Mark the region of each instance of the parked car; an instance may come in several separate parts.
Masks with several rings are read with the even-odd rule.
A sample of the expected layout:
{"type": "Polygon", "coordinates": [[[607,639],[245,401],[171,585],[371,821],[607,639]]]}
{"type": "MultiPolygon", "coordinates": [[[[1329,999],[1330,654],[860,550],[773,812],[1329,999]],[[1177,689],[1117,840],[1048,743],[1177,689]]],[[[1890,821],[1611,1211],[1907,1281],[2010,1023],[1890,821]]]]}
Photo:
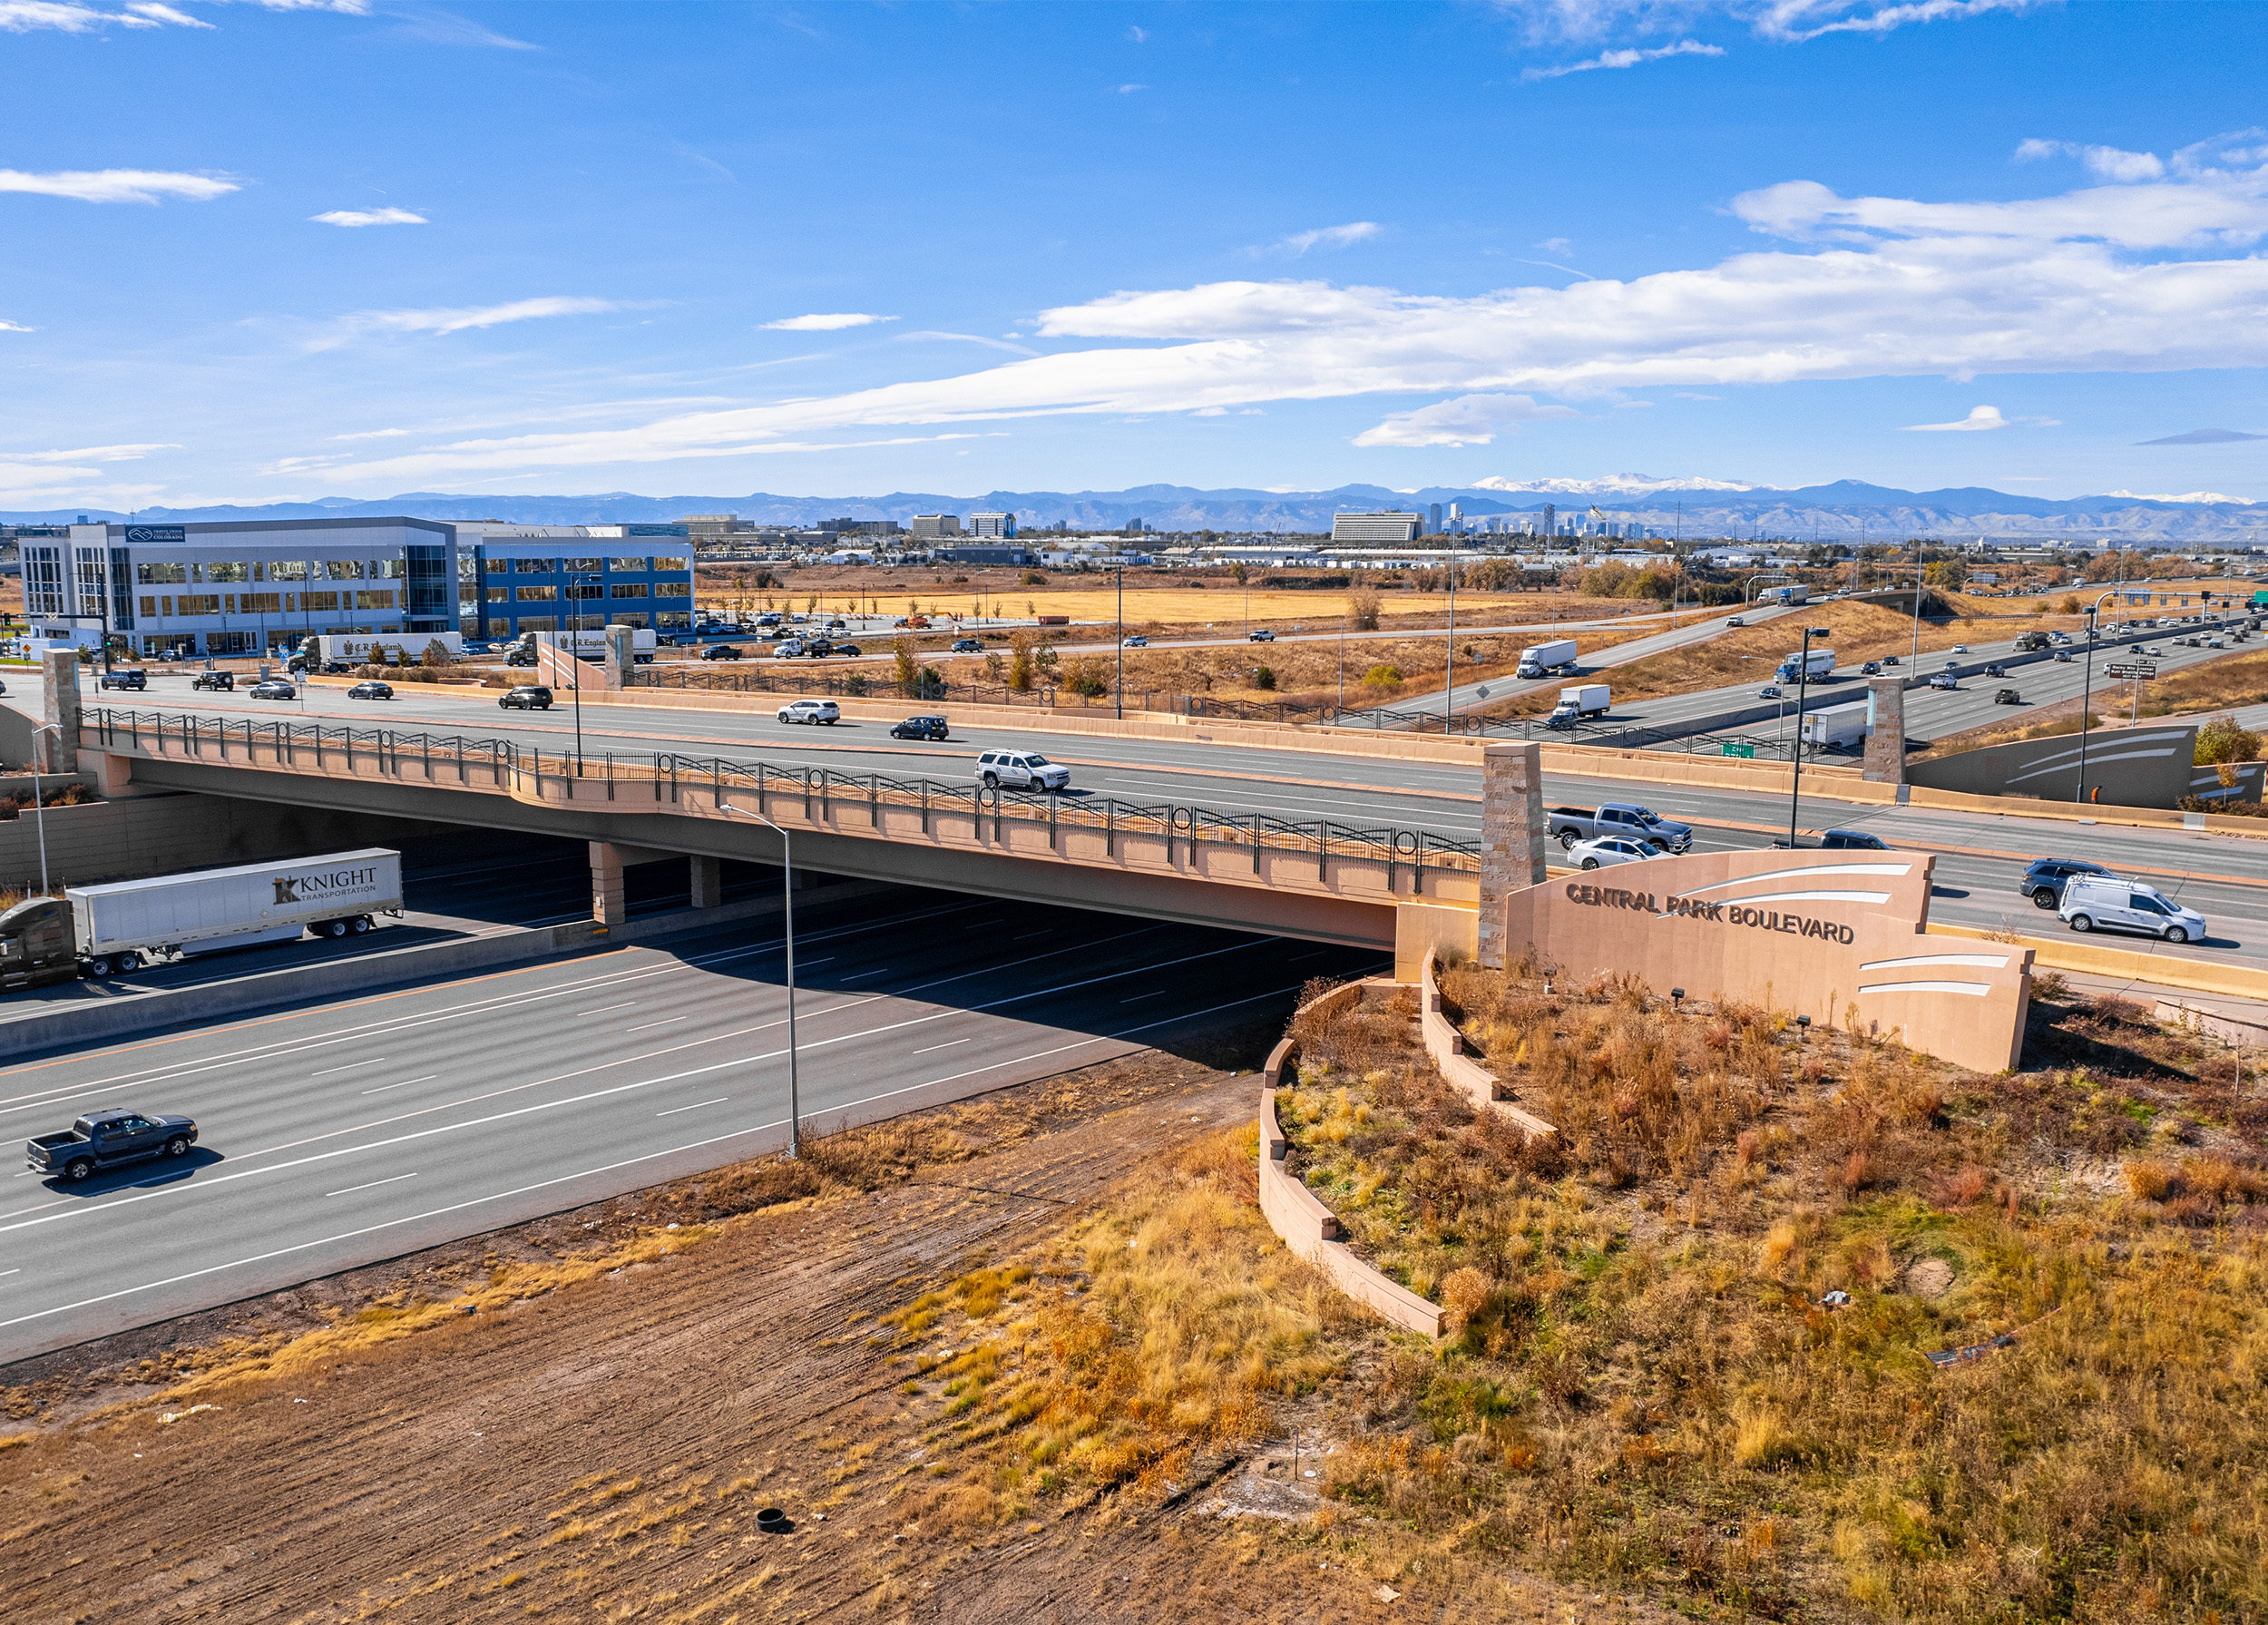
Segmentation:
{"type": "Polygon", "coordinates": [[[738,646],[726,643],[710,644],[702,650],[700,658],[706,661],[740,660],[744,652],[738,646]]]}
{"type": "Polygon", "coordinates": [[[1610,803],[1601,805],[1594,814],[1579,808],[1552,808],[1548,814],[1549,834],[1569,851],[1580,840],[1618,837],[1638,838],[1652,846],[1682,855],[1691,847],[1693,831],[1690,826],[1662,818],[1639,804],[1610,803]]]}
{"type": "Polygon", "coordinates": [[[390,684],[376,680],[367,680],[356,684],[347,690],[347,698],[376,700],[395,699],[395,693],[390,684]]]}
{"type": "Polygon", "coordinates": [[[2084,933],[2101,927],[2146,933],[2176,944],[2204,939],[2208,928],[2204,915],[2163,895],[2155,886],[2109,876],[2077,876],[2066,884],[2058,914],[2073,930],[2084,933]]]}
{"type": "Polygon", "coordinates": [[[1039,752],[1018,750],[984,751],[978,760],[977,778],[985,788],[1005,787],[1054,793],[1066,788],[1070,775],[1069,768],[1050,762],[1039,752]]]}
{"type": "Polygon", "coordinates": [[[778,612],[767,612],[758,616],[755,623],[758,628],[777,626],[781,623],[782,616],[778,612]]]}
{"type": "Polygon", "coordinates": [[[977,652],[981,651],[981,643],[975,638],[963,638],[955,641],[950,647],[950,651],[958,653],[977,652]]]}
{"type": "Polygon", "coordinates": [[[26,1142],[27,1164],[32,1171],[61,1176],[71,1182],[83,1181],[98,1170],[160,1157],[179,1158],[186,1156],[200,1136],[193,1120],[181,1116],[152,1116],[132,1111],[108,1110],[80,1116],[69,1131],[34,1137],[26,1142]]]}
{"type": "Polygon", "coordinates": [[[833,725],[840,720],[839,708],[835,700],[805,698],[791,701],[777,710],[776,720],[783,723],[822,724],[833,725]]]}
{"type": "Polygon", "coordinates": [[[1649,860],[1667,856],[1643,841],[1622,837],[1608,837],[1576,842],[1566,850],[1580,869],[1592,870],[1626,863],[1649,860]]]}
{"type": "Polygon", "coordinates": [[[548,710],[553,703],[552,692],[548,687],[538,685],[519,685],[500,698],[498,703],[501,709],[513,709],[548,710]]]}
{"type": "Polygon", "coordinates": [[[945,740],[948,737],[947,719],[942,715],[930,714],[909,717],[894,725],[890,731],[890,738],[903,739],[945,740]]]}
{"type": "Polygon", "coordinates": [[[2048,909],[2058,906],[2066,883],[2074,876],[2107,876],[2110,872],[2099,865],[2075,859],[2041,858],[2033,861],[2028,867],[2019,885],[2019,893],[2028,897],[2038,907],[2048,909]]]}
{"type": "Polygon", "coordinates": [[[255,683],[248,691],[249,697],[265,700],[294,700],[299,697],[296,685],[285,680],[272,678],[255,683]]]}
{"type": "Polygon", "coordinates": [[[1122,641],[1122,647],[1132,648],[1148,647],[1149,641],[1146,636],[1138,633],[1127,636],[1122,641]]]}
{"type": "Polygon", "coordinates": [[[140,669],[127,668],[106,671],[101,674],[98,680],[98,690],[142,690],[147,689],[147,679],[145,671],[140,669]]]}
{"type": "Polygon", "coordinates": [[[214,671],[198,673],[192,681],[192,690],[233,691],[235,685],[235,676],[233,672],[214,671]]]}
{"type": "Polygon", "coordinates": [[[1256,642],[1272,642],[1276,641],[1276,634],[1273,630],[1264,629],[1256,629],[1248,632],[1248,641],[1256,642]]]}

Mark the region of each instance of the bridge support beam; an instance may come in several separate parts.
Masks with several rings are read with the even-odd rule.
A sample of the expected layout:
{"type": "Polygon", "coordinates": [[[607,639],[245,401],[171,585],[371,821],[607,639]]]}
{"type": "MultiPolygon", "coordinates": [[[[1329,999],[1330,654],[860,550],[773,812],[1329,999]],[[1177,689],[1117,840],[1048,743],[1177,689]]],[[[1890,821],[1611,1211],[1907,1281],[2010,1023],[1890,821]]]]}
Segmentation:
{"type": "Polygon", "coordinates": [[[596,925],[611,927],[627,922],[623,855],[613,843],[593,841],[589,843],[592,898],[591,918],[596,925]]]}
{"type": "Polygon", "coordinates": [[[1500,968],[1505,964],[1505,899],[1512,893],[1545,881],[1548,825],[1544,813],[1540,746],[1534,742],[1491,744],[1484,748],[1482,766],[1482,845],[1479,905],[1478,955],[1484,967],[1500,968]]]}
{"type": "Polygon", "coordinates": [[[1869,683],[1871,730],[1863,747],[1862,777],[1867,781],[1901,784],[1905,782],[1905,739],[1903,721],[1904,677],[1879,677],[1869,683]]]}
{"type": "Polygon", "coordinates": [[[689,857],[690,885],[690,906],[697,908],[713,908],[722,902],[721,860],[716,857],[695,854],[689,857]]]}
{"type": "Polygon", "coordinates": [[[34,754],[41,772],[62,775],[78,772],[78,746],[81,710],[80,665],[75,650],[49,650],[43,653],[44,723],[58,727],[59,732],[42,732],[34,739],[34,754]]]}

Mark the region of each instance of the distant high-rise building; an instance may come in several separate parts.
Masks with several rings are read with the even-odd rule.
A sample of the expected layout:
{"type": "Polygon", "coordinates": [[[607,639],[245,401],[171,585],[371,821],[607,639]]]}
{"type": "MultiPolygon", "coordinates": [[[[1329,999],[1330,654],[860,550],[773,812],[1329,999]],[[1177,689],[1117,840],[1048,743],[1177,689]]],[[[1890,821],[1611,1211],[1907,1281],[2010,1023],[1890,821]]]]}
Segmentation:
{"type": "Polygon", "coordinates": [[[1442,504],[1437,502],[1429,505],[1427,515],[1426,534],[1440,534],[1442,528],[1443,512],[1442,504]]]}
{"type": "Polygon", "coordinates": [[[993,538],[1012,538],[1017,534],[1015,514],[1004,512],[979,512],[969,514],[966,534],[978,537],[993,538]]]}
{"type": "Polygon", "coordinates": [[[1334,515],[1332,538],[1334,543],[1406,543],[1417,540],[1424,518],[1415,512],[1383,511],[1380,512],[1341,512],[1334,515]]]}
{"type": "Polygon", "coordinates": [[[1542,509],[1541,526],[1541,533],[1548,537],[1557,536],[1558,533],[1555,504],[1546,504],[1542,509]]]}
{"type": "Polygon", "coordinates": [[[956,536],[961,534],[960,518],[955,514],[914,515],[911,523],[911,534],[917,538],[932,539],[956,536]]]}
{"type": "Polygon", "coordinates": [[[696,541],[723,539],[738,528],[737,514],[689,514],[682,516],[679,523],[685,525],[689,538],[696,541]]]}
{"type": "Polygon", "coordinates": [[[1448,505],[1447,521],[1449,527],[1453,530],[1461,530],[1463,526],[1463,516],[1461,511],[1461,504],[1452,503],[1448,505]]]}

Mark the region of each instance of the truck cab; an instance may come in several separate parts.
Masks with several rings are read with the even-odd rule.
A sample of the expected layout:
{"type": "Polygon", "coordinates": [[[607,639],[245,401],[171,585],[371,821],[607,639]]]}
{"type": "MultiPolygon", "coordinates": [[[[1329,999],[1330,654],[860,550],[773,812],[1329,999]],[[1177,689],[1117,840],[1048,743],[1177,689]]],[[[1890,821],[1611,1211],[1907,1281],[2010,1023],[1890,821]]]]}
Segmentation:
{"type": "Polygon", "coordinates": [[[10,991],[79,978],[80,974],[71,905],[64,898],[34,897],[0,913],[0,991],[10,991]]]}

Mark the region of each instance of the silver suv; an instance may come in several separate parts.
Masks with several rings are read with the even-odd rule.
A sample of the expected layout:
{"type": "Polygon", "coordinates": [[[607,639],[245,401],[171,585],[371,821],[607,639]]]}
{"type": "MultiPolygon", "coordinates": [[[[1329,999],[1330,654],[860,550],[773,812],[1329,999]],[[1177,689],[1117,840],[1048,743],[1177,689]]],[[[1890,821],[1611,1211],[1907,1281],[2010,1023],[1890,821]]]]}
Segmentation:
{"type": "Polygon", "coordinates": [[[838,705],[832,700],[799,699],[779,708],[776,713],[777,720],[782,723],[824,724],[834,725],[839,719],[840,714],[838,705]]]}
{"type": "Polygon", "coordinates": [[[1067,767],[1051,763],[1037,751],[1008,750],[988,750],[980,757],[976,775],[985,788],[1005,787],[1054,793],[1065,789],[1070,773],[1067,767]]]}

